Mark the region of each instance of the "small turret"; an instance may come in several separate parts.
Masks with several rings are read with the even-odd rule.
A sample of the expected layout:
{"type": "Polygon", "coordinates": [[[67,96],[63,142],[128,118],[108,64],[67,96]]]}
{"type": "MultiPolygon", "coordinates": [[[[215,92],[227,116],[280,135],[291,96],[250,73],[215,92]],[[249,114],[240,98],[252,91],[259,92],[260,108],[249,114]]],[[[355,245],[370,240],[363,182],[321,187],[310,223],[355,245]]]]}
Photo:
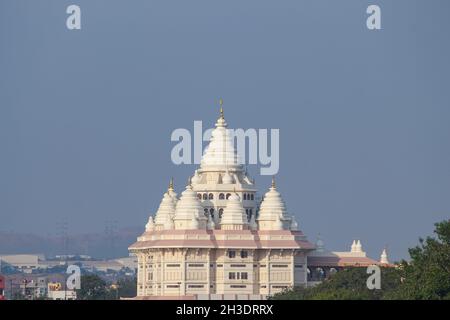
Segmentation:
{"type": "Polygon", "coordinates": [[[380,263],[383,264],[389,264],[388,256],[386,248],[384,248],[380,257],[380,263]]]}

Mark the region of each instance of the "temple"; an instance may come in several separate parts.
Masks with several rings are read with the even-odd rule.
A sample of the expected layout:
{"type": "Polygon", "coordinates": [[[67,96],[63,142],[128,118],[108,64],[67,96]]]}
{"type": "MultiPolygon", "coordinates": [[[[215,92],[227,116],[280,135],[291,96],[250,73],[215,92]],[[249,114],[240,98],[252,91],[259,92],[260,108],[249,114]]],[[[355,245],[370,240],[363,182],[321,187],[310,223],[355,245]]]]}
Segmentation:
{"type": "Polygon", "coordinates": [[[354,241],[350,252],[330,252],[325,249],[320,238],[316,244],[309,242],[299,227],[294,215],[289,214],[274,179],[262,199],[258,198],[256,184],[248,175],[238,156],[221,107],[220,115],[212,132],[210,143],[203,155],[200,166],[189,180],[184,190],[179,197],[175,191],[172,179],[154,216],[150,216],[144,232],[128,250],[138,258],[137,299],[162,299],[173,298],[196,299],[263,299],[290,287],[313,285],[339,269],[349,266],[365,266],[382,263],[388,264],[387,252],[383,251],[381,263],[368,258],[362,250],[360,241],[354,241]]]}

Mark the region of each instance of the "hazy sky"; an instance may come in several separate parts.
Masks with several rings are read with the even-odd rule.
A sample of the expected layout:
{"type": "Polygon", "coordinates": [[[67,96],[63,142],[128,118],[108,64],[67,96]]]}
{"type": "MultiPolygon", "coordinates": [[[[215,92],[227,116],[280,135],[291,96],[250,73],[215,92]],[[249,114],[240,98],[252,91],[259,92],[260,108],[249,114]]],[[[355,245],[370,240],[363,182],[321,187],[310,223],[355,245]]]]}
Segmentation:
{"type": "MultiPolygon", "coordinates": [[[[434,223],[450,216],[450,1],[446,0],[421,1],[339,0],[239,1],[95,0],[49,1],[0,0],[0,231],[31,232],[42,234],[57,234],[57,223],[66,217],[70,233],[104,231],[106,220],[117,220],[119,227],[144,225],[150,213],[156,210],[170,177],[174,175],[177,192],[181,191],[195,166],[175,166],[170,160],[170,133],[176,128],[192,129],[194,119],[212,126],[217,117],[218,98],[224,98],[226,118],[232,128],[279,128],[281,144],[278,184],[290,212],[295,214],[302,230],[314,241],[319,232],[330,249],[347,250],[353,238],[360,238],[369,255],[377,258],[386,244],[394,258],[407,257],[407,248],[416,244],[419,236],[431,235],[434,223]],[[69,31],[66,27],[66,6],[77,3],[82,9],[82,31],[69,31]],[[382,31],[369,31],[366,27],[366,9],[369,4],[379,4],[382,10],[382,31]]],[[[257,166],[249,167],[262,193],[267,190],[271,178],[259,176],[257,166]]]]}

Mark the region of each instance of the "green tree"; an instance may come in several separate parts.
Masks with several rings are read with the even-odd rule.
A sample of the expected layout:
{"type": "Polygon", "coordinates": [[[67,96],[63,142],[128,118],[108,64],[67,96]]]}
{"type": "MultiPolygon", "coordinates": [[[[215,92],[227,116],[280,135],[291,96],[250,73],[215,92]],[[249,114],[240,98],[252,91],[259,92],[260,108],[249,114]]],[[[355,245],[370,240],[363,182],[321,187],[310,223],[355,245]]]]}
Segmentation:
{"type": "Polygon", "coordinates": [[[369,275],[366,272],[366,268],[356,267],[347,268],[338,272],[317,286],[307,288],[299,287],[274,295],[272,299],[293,300],[377,300],[382,298],[384,294],[397,288],[400,283],[400,278],[396,269],[390,268],[381,268],[381,277],[382,281],[380,290],[368,290],[366,282],[369,275]]]}
{"type": "Polygon", "coordinates": [[[82,300],[98,300],[113,299],[109,290],[108,290],[106,282],[99,276],[94,274],[90,274],[81,276],[81,289],[77,290],[77,299],[82,300]]]}
{"type": "Polygon", "coordinates": [[[119,279],[117,283],[118,289],[118,296],[120,297],[127,298],[136,297],[137,293],[137,279],[135,278],[126,277],[126,278],[119,279]]]}
{"type": "Polygon", "coordinates": [[[411,261],[402,261],[399,266],[401,281],[401,285],[393,292],[385,297],[388,299],[410,299],[421,300],[425,299],[429,300],[446,299],[450,299],[450,220],[446,220],[435,224],[435,230],[436,238],[429,237],[419,240],[419,245],[408,250],[411,257],[411,261]]]}
{"type": "Polygon", "coordinates": [[[420,238],[418,246],[409,249],[410,261],[403,261],[394,268],[381,268],[381,290],[368,290],[366,286],[367,275],[365,268],[350,268],[339,272],[315,287],[309,288],[295,288],[276,295],[272,298],[275,299],[352,299],[450,299],[450,219],[435,224],[435,237],[428,237],[424,240],[420,238]]]}

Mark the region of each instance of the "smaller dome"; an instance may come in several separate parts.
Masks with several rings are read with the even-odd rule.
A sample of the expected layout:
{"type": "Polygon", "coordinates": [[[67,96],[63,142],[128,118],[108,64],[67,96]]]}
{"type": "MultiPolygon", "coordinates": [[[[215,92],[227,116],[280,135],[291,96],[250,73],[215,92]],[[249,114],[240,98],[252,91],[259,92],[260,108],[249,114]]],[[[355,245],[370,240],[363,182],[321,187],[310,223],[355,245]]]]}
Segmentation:
{"type": "Polygon", "coordinates": [[[146,225],[145,228],[146,231],[153,231],[154,229],[154,223],[153,218],[154,217],[150,216],[146,225]]]}
{"type": "Polygon", "coordinates": [[[226,171],[223,176],[222,179],[222,183],[225,184],[233,184],[233,181],[234,183],[232,176],[228,173],[230,172],[226,171]]]}
{"type": "Polygon", "coordinates": [[[158,225],[164,225],[164,226],[168,225],[168,220],[171,220],[175,213],[175,206],[172,198],[167,191],[164,195],[156,214],[154,223],[158,225]]]}
{"type": "Polygon", "coordinates": [[[197,184],[200,183],[201,177],[198,173],[197,169],[196,171],[195,169],[195,173],[193,177],[192,178],[192,182],[193,184],[197,184]]]}
{"type": "Polygon", "coordinates": [[[247,216],[246,214],[239,196],[233,192],[228,199],[226,208],[224,210],[221,221],[221,225],[247,225],[247,216]]]}

